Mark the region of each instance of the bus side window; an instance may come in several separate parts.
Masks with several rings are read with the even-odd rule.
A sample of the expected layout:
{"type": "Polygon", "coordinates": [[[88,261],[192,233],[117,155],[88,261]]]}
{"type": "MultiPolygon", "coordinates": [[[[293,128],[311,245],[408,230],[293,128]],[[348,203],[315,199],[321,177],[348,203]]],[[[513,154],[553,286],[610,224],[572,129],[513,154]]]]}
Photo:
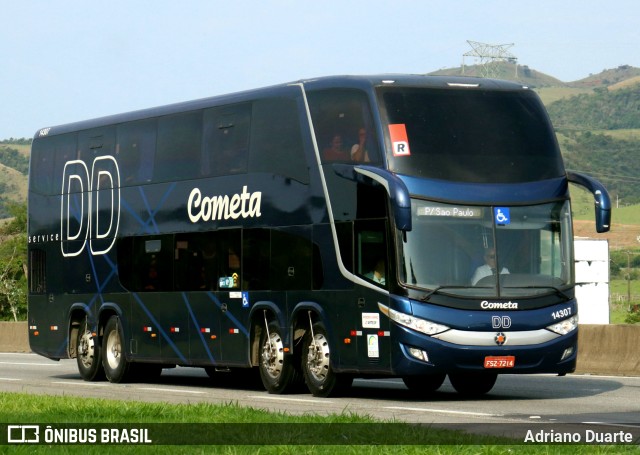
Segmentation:
{"type": "Polygon", "coordinates": [[[174,282],[173,275],[173,253],[171,245],[173,241],[173,235],[164,235],[160,236],[147,236],[122,238],[118,242],[118,275],[123,286],[132,292],[151,292],[172,291],[174,282]]]}
{"type": "Polygon", "coordinates": [[[158,124],[156,159],[156,165],[154,170],[155,178],[159,181],[172,181],[199,177],[202,140],[202,111],[197,111],[160,118],[158,124]]]}
{"type": "Polygon", "coordinates": [[[212,176],[245,173],[247,169],[251,107],[250,103],[218,107],[204,111],[204,128],[200,176],[212,176]]]}
{"type": "Polygon", "coordinates": [[[270,273],[272,268],[270,260],[271,244],[270,230],[266,229],[248,229],[243,231],[243,280],[246,285],[246,290],[266,290],[270,289],[270,273]]]}
{"type": "Polygon", "coordinates": [[[284,98],[258,100],[254,103],[253,112],[249,168],[251,172],[267,172],[290,178],[305,184],[309,184],[309,169],[305,154],[296,100],[284,98]]]}
{"type": "Polygon", "coordinates": [[[76,146],[76,134],[67,134],[65,135],[36,139],[33,143],[31,154],[31,173],[32,177],[29,180],[30,189],[41,194],[59,194],[62,184],[62,179],[65,163],[70,160],[76,159],[77,155],[76,146]]]}
{"type": "Polygon", "coordinates": [[[142,183],[150,182],[152,178],[154,166],[154,160],[156,141],[156,127],[157,123],[155,119],[132,122],[119,125],[117,129],[117,141],[115,154],[119,167],[122,178],[122,185],[127,186],[142,183]]]}
{"type": "Polygon", "coordinates": [[[387,246],[385,236],[385,225],[384,221],[373,220],[369,221],[356,222],[356,235],[357,243],[356,247],[357,269],[357,274],[363,277],[377,285],[387,287],[388,266],[387,261],[387,246]]]}
{"type": "Polygon", "coordinates": [[[375,163],[379,162],[380,156],[376,134],[373,124],[370,106],[366,95],[363,91],[348,89],[335,89],[308,93],[308,98],[317,141],[323,162],[342,161],[348,162],[375,163]]]}
{"type": "Polygon", "coordinates": [[[271,284],[273,290],[307,290],[312,289],[313,245],[310,239],[310,230],[303,228],[291,228],[286,230],[274,230],[270,233],[272,238],[271,251],[271,284]]]}
{"type": "Polygon", "coordinates": [[[218,285],[219,289],[239,289],[242,287],[241,262],[241,229],[233,229],[231,230],[218,231],[216,235],[218,239],[218,271],[219,275],[218,280],[218,285]]]}

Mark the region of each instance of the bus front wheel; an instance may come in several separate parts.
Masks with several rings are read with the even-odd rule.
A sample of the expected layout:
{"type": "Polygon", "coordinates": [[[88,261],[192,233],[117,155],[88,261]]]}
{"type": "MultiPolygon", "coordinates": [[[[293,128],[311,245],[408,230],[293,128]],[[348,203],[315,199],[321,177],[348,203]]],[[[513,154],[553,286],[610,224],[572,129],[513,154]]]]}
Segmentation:
{"type": "Polygon", "coordinates": [[[430,395],[438,389],[443,383],[447,375],[443,373],[441,374],[437,374],[414,376],[406,376],[402,378],[404,383],[409,390],[421,397],[430,395]]]}
{"type": "Polygon", "coordinates": [[[283,394],[292,391],[300,381],[300,373],[298,368],[294,361],[294,357],[285,353],[285,348],[283,338],[281,334],[280,328],[275,321],[270,321],[267,325],[266,330],[262,331],[260,342],[261,350],[259,358],[259,369],[262,382],[266,390],[272,394],[283,394]]]}
{"type": "Polygon", "coordinates": [[[326,397],[338,395],[342,393],[349,388],[352,382],[353,378],[349,376],[336,374],[333,370],[330,363],[330,348],[325,327],[321,322],[317,322],[312,325],[312,330],[305,333],[302,355],[302,368],[305,381],[311,393],[317,397],[326,397]]]}
{"type": "Polygon", "coordinates": [[[472,397],[477,397],[488,393],[493,387],[497,379],[497,375],[493,373],[481,373],[466,372],[462,373],[449,373],[449,380],[456,391],[463,396],[472,397]]]}
{"type": "Polygon", "coordinates": [[[129,379],[131,371],[131,363],[126,360],[125,354],[123,348],[123,331],[121,323],[117,316],[111,316],[105,327],[102,349],[103,353],[103,363],[105,374],[108,380],[113,383],[125,382],[129,379]]]}
{"type": "Polygon", "coordinates": [[[98,340],[89,329],[86,320],[81,323],[76,342],[76,358],[79,371],[82,378],[86,381],[95,381],[104,379],[105,376],[102,364],[101,348],[98,340]]]}

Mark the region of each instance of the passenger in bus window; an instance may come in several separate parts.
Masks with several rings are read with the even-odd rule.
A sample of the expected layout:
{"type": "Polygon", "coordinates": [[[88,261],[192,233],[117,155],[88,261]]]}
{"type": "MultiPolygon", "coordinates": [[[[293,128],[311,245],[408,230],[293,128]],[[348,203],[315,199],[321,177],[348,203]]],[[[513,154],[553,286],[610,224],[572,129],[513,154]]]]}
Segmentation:
{"type": "Polygon", "coordinates": [[[370,162],[369,154],[366,148],[367,133],[364,127],[358,130],[358,143],[354,144],[351,149],[350,155],[352,161],[361,162],[370,162]]]}
{"type": "Polygon", "coordinates": [[[156,260],[153,258],[150,263],[144,285],[144,291],[154,291],[158,290],[159,284],[159,279],[156,260]]]}
{"type": "Polygon", "coordinates": [[[325,148],[322,155],[325,161],[345,161],[349,159],[347,151],[343,147],[342,135],[336,134],[332,137],[329,147],[325,148]]]}
{"type": "Polygon", "coordinates": [[[382,259],[378,259],[373,270],[365,275],[369,279],[375,282],[384,286],[386,285],[385,274],[385,261],[382,259]]]}
{"type": "MultiPolygon", "coordinates": [[[[475,285],[483,278],[490,276],[495,276],[497,272],[496,253],[494,248],[487,248],[484,254],[484,258],[485,264],[478,267],[475,271],[473,276],[471,280],[471,284],[475,285]]],[[[500,274],[509,274],[509,270],[503,266],[500,271],[500,274]]]]}

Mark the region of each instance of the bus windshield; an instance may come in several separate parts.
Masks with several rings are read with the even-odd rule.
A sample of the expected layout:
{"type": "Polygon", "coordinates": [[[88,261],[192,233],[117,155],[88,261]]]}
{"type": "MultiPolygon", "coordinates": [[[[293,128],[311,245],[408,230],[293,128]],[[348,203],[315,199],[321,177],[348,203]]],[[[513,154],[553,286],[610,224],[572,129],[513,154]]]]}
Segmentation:
{"type": "Polygon", "coordinates": [[[413,229],[406,233],[406,241],[400,237],[397,243],[400,247],[398,252],[400,281],[405,285],[423,290],[427,292],[439,289],[444,293],[466,296],[489,296],[515,297],[549,293],[564,289],[573,284],[572,267],[573,256],[570,205],[568,201],[563,201],[524,207],[468,206],[452,205],[412,199],[413,229]]]}
{"type": "Polygon", "coordinates": [[[564,174],[563,166],[551,126],[543,107],[535,93],[526,90],[512,91],[491,91],[467,88],[434,89],[418,88],[383,87],[379,89],[382,104],[387,116],[388,154],[389,169],[400,174],[453,181],[484,183],[519,183],[560,177],[564,174]]]}

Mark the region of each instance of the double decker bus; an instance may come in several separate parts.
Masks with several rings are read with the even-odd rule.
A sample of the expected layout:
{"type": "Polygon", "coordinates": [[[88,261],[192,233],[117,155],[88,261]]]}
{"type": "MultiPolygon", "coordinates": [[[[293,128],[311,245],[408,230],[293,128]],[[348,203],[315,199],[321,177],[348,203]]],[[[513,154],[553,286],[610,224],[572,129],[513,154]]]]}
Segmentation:
{"type": "Polygon", "coordinates": [[[254,372],[271,394],[298,390],[304,384],[315,397],[345,392],[354,377],[400,377],[415,394],[425,395],[439,388],[447,376],[458,393],[478,396],[491,390],[499,374],[573,372],[576,366],[578,331],[569,182],[581,185],[594,195],[597,232],[609,230],[610,200],[604,187],[591,177],[566,170],[548,116],[534,91],[515,83],[475,78],[396,75],[326,77],[41,129],[32,144],[28,198],[29,338],[32,351],[51,359],[76,358],[80,376],[89,381],[105,378],[114,383],[156,376],[171,366],[203,367],[212,378],[254,372]]]}

